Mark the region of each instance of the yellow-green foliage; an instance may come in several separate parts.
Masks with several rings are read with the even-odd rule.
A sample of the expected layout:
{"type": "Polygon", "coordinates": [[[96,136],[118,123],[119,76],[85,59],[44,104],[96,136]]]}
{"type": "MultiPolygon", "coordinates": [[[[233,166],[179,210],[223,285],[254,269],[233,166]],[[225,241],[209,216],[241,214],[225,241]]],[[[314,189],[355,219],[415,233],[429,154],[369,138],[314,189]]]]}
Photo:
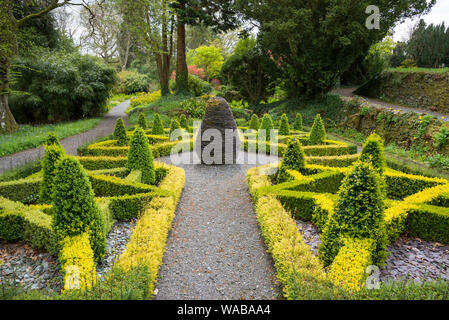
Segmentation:
{"type": "Polygon", "coordinates": [[[167,237],[169,232],[176,208],[177,203],[181,194],[185,180],[185,174],[183,169],[174,167],[170,167],[169,172],[159,187],[164,190],[170,190],[174,192],[174,197],[161,197],[153,199],[138,221],[125,251],[120,257],[116,265],[127,272],[140,265],[146,265],[150,272],[149,290],[152,296],[157,277],[162,261],[167,237]]]}
{"type": "Polygon", "coordinates": [[[140,112],[138,118],[138,124],[142,129],[146,130],[148,127],[148,122],[146,117],[144,113],[142,112],[140,112]]]}
{"type": "Polygon", "coordinates": [[[384,151],[384,142],[380,136],[373,132],[367,139],[363,146],[360,157],[361,161],[370,161],[373,167],[378,170],[381,175],[387,166],[384,151]]]}
{"type": "Polygon", "coordinates": [[[89,289],[97,283],[97,278],[94,257],[94,253],[90,245],[89,237],[89,233],[83,233],[79,235],[65,238],[62,242],[62,248],[59,255],[59,259],[61,264],[61,269],[63,274],[64,288],[63,292],[70,290],[84,290],[89,289]]]}
{"type": "Polygon", "coordinates": [[[128,145],[129,141],[123,119],[122,118],[118,118],[120,119],[117,119],[115,129],[113,135],[113,136],[116,141],[118,146],[124,146],[128,145]]]}
{"type": "Polygon", "coordinates": [[[249,128],[253,130],[259,130],[260,124],[260,122],[258,116],[255,114],[253,114],[250,121],[250,126],[249,128]]]}
{"type": "Polygon", "coordinates": [[[303,131],[303,121],[302,116],[299,112],[298,114],[297,112],[295,120],[293,127],[294,130],[303,131]]]}
{"type": "Polygon", "coordinates": [[[137,107],[137,106],[150,104],[157,101],[161,96],[161,91],[159,90],[154,92],[138,96],[138,97],[131,99],[131,102],[130,107],[133,108],[137,107]]]}
{"type": "Polygon", "coordinates": [[[349,291],[354,292],[358,291],[364,287],[367,276],[366,269],[372,264],[371,257],[371,253],[374,248],[374,241],[371,239],[363,239],[343,238],[343,245],[328,270],[328,278],[336,285],[341,286],[349,291]]]}
{"type": "Polygon", "coordinates": [[[280,183],[284,182],[288,180],[286,173],[287,170],[292,170],[301,171],[306,165],[305,155],[301,144],[299,140],[295,138],[291,138],[288,142],[286,151],[281,165],[277,177],[277,182],[280,183]]]}
{"type": "Polygon", "coordinates": [[[60,143],[58,138],[54,132],[49,132],[46,138],[45,144],[46,146],[55,145],[59,145],[60,147],[60,143]]]}
{"type": "Polygon", "coordinates": [[[281,123],[279,129],[279,135],[287,136],[290,135],[290,128],[287,115],[284,113],[281,117],[281,123]]]}
{"type": "Polygon", "coordinates": [[[157,113],[154,114],[152,129],[152,134],[155,135],[162,135],[165,133],[163,124],[159,114],[157,113]]]}
{"type": "Polygon", "coordinates": [[[131,170],[140,170],[142,173],[142,182],[148,184],[155,184],[154,160],[152,152],[149,145],[148,141],[142,128],[137,127],[134,132],[131,141],[128,155],[128,159],[127,168],[131,170]]]}
{"type": "Polygon", "coordinates": [[[284,287],[284,294],[288,300],[292,298],[288,294],[290,285],[292,285],[292,276],[297,273],[314,279],[318,281],[324,281],[326,277],[323,267],[315,256],[311,252],[309,248],[303,241],[294,221],[288,212],[286,212],[279,201],[272,196],[260,196],[258,189],[265,187],[270,184],[267,174],[274,167],[270,166],[262,167],[248,170],[248,182],[250,190],[255,202],[255,209],[257,217],[261,230],[269,251],[273,257],[277,271],[277,276],[284,287]]]}

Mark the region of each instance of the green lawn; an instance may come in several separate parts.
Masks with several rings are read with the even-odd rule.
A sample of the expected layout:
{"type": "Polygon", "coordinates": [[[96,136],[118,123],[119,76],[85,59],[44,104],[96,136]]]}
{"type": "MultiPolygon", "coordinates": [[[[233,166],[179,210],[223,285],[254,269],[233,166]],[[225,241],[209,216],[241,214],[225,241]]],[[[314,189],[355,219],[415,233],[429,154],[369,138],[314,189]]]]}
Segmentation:
{"type": "Polygon", "coordinates": [[[449,72],[449,68],[389,68],[388,71],[403,72],[416,72],[435,73],[444,73],[449,72]]]}
{"type": "Polygon", "coordinates": [[[20,126],[19,131],[13,134],[4,135],[0,135],[0,157],[12,154],[21,151],[39,146],[43,144],[46,138],[47,133],[54,132],[60,140],[61,139],[87,131],[93,128],[100,122],[101,118],[91,118],[93,119],[82,120],[71,122],[48,125],[34,126],[26,125],[20,126]]]}

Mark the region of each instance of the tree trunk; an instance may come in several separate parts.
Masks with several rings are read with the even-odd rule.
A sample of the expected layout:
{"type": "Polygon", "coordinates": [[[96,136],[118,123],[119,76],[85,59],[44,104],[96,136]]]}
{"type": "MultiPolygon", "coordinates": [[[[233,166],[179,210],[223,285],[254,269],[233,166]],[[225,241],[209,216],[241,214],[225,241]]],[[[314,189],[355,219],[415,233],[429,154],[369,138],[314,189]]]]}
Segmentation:
{"type": "Polygon", "coordinates": [[[0,61],[0,134],[13,133],[17,131],[19,127],[13,116],[11,112],[8,104],[9,86],[9,71],[10,63],[9,58],[5,58],[0,61]]]}
{"type": "MultiPolygon", "coordinates": [[[[189,92],[188,83],[188,71],[186,59],[186,36],[185,25],[182,21],[178,13],[177,22],[177,59],[176,82],[176,94],[185,94],[189,92]]],[[[181,4],[182,6],[181,10],[185,10],[185,4],[181,4]]]]}

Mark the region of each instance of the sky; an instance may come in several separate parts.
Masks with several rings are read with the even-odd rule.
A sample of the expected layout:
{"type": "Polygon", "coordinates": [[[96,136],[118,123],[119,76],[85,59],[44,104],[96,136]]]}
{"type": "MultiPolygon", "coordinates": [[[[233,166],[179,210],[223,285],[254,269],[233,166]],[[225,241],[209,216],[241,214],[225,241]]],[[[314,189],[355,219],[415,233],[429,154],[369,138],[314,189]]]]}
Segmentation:
{"type": "Polygon", "coordinates": [[[401,41],[408,40],[409,36],[408,36],[410,28],[415,24],[422,18],[426,21],[427,24],[433,23],[434,24],[439,24],[445,21],[446,27],[449,27],[449,0],[437,0],[436,4],[428,14],[421,17],[418,17],[412,20],[408,19],[403,23],[397,26],[394,30],[394,35],[393,37],[395,41],[401,41]]]}

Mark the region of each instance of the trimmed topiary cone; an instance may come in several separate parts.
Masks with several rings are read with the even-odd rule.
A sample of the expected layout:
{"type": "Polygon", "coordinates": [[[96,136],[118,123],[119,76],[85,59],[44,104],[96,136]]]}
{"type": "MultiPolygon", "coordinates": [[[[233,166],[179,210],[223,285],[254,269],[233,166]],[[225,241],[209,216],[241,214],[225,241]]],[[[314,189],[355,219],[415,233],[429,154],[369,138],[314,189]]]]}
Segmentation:
{"type": "Polygon", "coordinates": [[[253,114],[250,121],[250,129],[255,130],[259,130],[260,126],[260,122],[258,116],[255,114],[253,114]]]}
{"type": "Polygon", "coordinates": [[[155,113],[153,121],[152,132],[153,135],[164,135],[165,133],[163,124],[159,114],[157,113],[155,113]]]}
{"type": "Polygon", "coordinates": [[[58,138],[54,132],[51,132],[47,134],[45,145],[49,146],[50,145],[59,145],[60,147],[60,143],[58,138]]]}
{"type": "Polygon", "coordinates": [[[290,128],[287,115],[284,113],[281,117],[281,121],[279,129],[279,135],[287,136],[290,135],[290,128]]]}
{"type": "Polygon", "coordinates": [[[140,112],[138,118],[138,124],[142,129],[146,130],[148,127],[148,122],[146,117],[144,113],[142,112],[140,112]]]}
{"type": "Polygon", "coordinates": [[[269,141],[270,139],[271,130],[275,129],[274,128],[273,121],[270,115],[269,114],[265,114],[263,117],[260,128],[259,129],[259,136],[266,137],[266,140],[269,141]]]}
{"type": "Polygon", "coordinates": [[[129,141],[123,119],[122,118],[118,118],[116,122],[115,130],[114,131],[113,136],[116,141],[117,139],[117,144],[120,146],[124,146],[128,145],[129,141]]]}
{"type": "Polygon", "coordinates": [[[344,179],[340,188],[338,201],[334,212],[328,219],[323,231],[322,242],[319,248],[319,256],[326,267],[331,264],[342,246],[342,238],[349,237],[360,239],[372,239],[375,244],[373,249],[372,260],[375,265],[381,266],[385,261],[388,256],[387,246],[388,242],[385,227],[384,212],[385,208],[381,186],[381,180],[380,176],[372,166],[370,162],[357,161],[354,165],[351,172],[344,179]]]}
{"type": "Polygon", "coordinates": [[[294,130],[303,131],[303,121],[302,116],[299,112],[298,114],[297,112],[295,120],[293,127],[294,130]]]}
{"type": "Polygon", "coordinates": [[[97,261],[101,260],[105,253],[106,247],[106,236],[104,226],[103,217],[97,205],[90,181],[85,171],[77,159],[73,157],[65,157],[58,162],[54,181],[53,208],[53,229],[59,241],[63,241],[65,238],[79,235],[85,232],[89,232],[90,243],[97,261]]]}
{"type": "Polygon", "coordinates": [[[360,156],[360,160],[365,161],[370,161],[373,167],[378,170],[380,174],[383,174],[386,167],[387,167],[386,160],[384,152],[384,142],[382,138],[378,135],[376,133],[372,133],[367,139],[364,144],[360,156]]]}
{"type": "Polygon", "coordinates": [[[317,114],[316,118],[315,118],[309,137],[309,141],[311,145],[316,145],[323,144],[326,139],[326,131],[322,120],[320,114],[317,114]]]}
{"type": "Polygon", "coordinates": [[[306,164],[306,160],[304,151],[301,143],[298,138],[293,138],[288,140],[287,146],[277,177],[277,183],[279,184],[287,181],[288,177],[287,170],[292,170],[301,171],[305,168],[306,164]]]}
{"type": "Polygon", "coordinates": [[[142,177],[141,179],[142,183],[154,185],[155,183],[154,159],[149,144],[148,140],[143,129],[138,126],[134,131],[131,139],[129,152],[128,153],[128,157],[127,168],[130,170],[140,170],[142,173],[142,177]]]}
{"type": "Polygon", "coordinates": [[[54,180],[56,173],[56,166],[58,161],[64,157],[65,153],[64,149],[58,144],[45,145],[45,153],[44,157],[41,162],[42,163],[43,177],[40,187],[39,202],[49,204],[52,202],[54,187],[54,180]]]}
{"type": "Polygon", "coordinates": [[[171,135],[175,130],[180,129],[181,129],[181,126],[178,120],[176,118],[171,121],[169,134],[171,137],[171,135]]]}
{"type": "Polygon", "coordinates": [[[189,128],[188,127],[188,123],[186,115],[182,114],[180,117],[180,126],[185,129],[189,128]]]}

